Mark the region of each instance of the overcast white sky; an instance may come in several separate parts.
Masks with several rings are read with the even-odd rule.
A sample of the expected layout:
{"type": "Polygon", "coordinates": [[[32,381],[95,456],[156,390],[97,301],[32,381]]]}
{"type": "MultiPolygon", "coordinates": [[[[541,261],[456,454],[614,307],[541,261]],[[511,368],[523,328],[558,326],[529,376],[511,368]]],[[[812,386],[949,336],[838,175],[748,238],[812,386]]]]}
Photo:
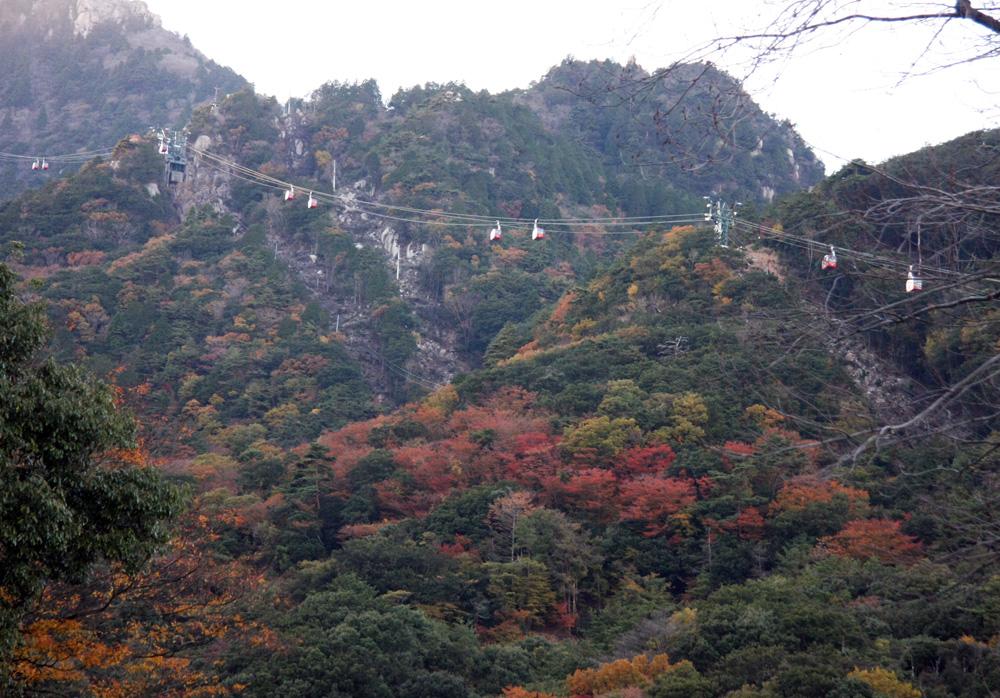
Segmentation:
{"type": "MultiPolygon", "coordinates": [[[[648,70],[668,64],[691,47],[714,36],[736,33],[774,11],[770,0],[715,0],[711,3],[674,0],[507,0],[487,4],[462,0],[424,0],[420,2],[300,0],[294,3],[224,0],[144,0],[166,28],[189,36],[196,47],[219,64],[227,65],[255,84],[257,90],[280,99],[305,96],[327,81],[357,81],[375,77],[386,100],[400,87],[454,81],[493,92],[528,86],[570,54],[579,59],[610,58],[623,62],[633,55],[648,70]]],[[[1000,72],[994,62],[981,62],[899,82],[899,77],[928,44],[930,33],[908,24],[891,28],[866,29],[833,48],[805,53],[783,67],[778,81],[764,74],[749,78],[747,86],[765,110],[792,121],[832,172],[845,159],[860,157],[873,163],[978,129],[997,127],[1000,72]]],[[[945,45],[959,46],[983,32],[967,21],[954,20],[941,35],[945,45]]],[[[736,56],[717,58],[718,65],[742,78],[736,56]]],[[[948,1],[926,3],[921,11],[948,10],[948,1]]],[[[894,4],[891,0],[864,0],[894,4]]]]}

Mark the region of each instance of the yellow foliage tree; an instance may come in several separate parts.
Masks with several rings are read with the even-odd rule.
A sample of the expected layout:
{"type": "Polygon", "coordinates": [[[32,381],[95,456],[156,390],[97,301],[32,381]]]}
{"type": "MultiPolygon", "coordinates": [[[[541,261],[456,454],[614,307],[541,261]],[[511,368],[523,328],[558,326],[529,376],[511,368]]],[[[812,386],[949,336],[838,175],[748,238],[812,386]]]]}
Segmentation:
{"type": "Polygon", "coordinates": [[[901,680],[891,671],[877,667],[872,669],[861,670],[857,668],[849,674],[849,678],[856,678],[871,685],[877,696],[891,698],[921,698],[923,694],[909,683],[901,680]]]}
{"type": "Polygon", "coordinates": [[[581,421],[576,427],[568,427],[564,433],[563,449],[574,455],[590,454],[599,459],[608,459],[617,455],[628,443],[637,441],[642,433],[633,418],[617,418],[612,420],[607,415],[581,421]]]}

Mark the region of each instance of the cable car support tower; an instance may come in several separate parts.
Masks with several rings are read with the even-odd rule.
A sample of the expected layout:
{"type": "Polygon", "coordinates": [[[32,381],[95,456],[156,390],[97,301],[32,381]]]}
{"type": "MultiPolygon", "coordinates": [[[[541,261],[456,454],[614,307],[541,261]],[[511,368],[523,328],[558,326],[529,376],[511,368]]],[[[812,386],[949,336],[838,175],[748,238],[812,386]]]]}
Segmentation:
{"type": "Polygon", "coordinates": [[[168,137],[165,131],[160,132],[160,152],[165,158],[165,172],[168,185],[171,185],[184,182],[186,178],[186,167],[187,163],[186,156],[187,133],[183,131],[173,131],[172,136],[168,137]]]}
{"type": "Polygon", "coordinates": [[[725,248],[729,248],[729,233],[738,214],[738,207],[742,206],[742,202],[736,202],[732,207],[727,203],[719,201],[713,203],[709,197],[705,196],[704,199],[708,201],[705,216],[705,221],[714,221],[718,245],[725,248]]]}

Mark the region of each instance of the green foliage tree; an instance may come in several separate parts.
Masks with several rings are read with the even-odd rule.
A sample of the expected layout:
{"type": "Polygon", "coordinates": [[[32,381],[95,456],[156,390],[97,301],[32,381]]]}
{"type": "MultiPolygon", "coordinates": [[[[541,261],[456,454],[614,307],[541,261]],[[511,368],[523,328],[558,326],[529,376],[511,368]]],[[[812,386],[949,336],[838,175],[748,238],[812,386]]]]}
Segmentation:
{"type": "MultiPolygon", "coordinates": [[[[14,273],[5,265],[0,265],[0,656],[7,654],[18,639],[18,615],[48,580],[82,581],[91,567],[100,560],[120,561],[129,570],[137,570],[166,536],[165,522],[178,513],[180,494],[162,481],[157,471],[116,452],[134,448],[135,422],[117,405],[114,390],[74,366],[61,366],[41,356],[47,334],[42,303],[20,301],[14,273]]],[[[4,671],[0,664],[0,689],[4,671]]]]}
{"type": "Polygon", "coordinates": [[[715,695],[711,682],[700,675],[698,671],[690,664],[681,664],[675,668],[657,677],[649,693],[650,698],[711,698],[715,695]]]}
{"type": "Polygon", "coordinates": [[[382,698],[445,696],[451,698],[471,698],[474,694],[467,686],[478,657],[478,644],[470,630],[448,627],[411,608],[393,605],[389,598],[379,597],[349,574],[334,579],[326,590],[314,593],[280,620],[280,626],[293,641],[285,653],[236,658],[239,680],[248,684],[245,695],[252,696],[282,695],[291,698],[366,696],[382,698]]]}
{"type": "Polygon", "coordinates": [[[532,624],[540,622],[542,616],[551,611],[556,599],[556,595],[549,580],[548,570],[542,562],[526,559],[501,563],[497,562],[486,563],[489,576],[489,593],[497,600],[502,614],[513,617],[517,617],[518,612],[524,613],[527,621],[532,624]]]}
{"type": "Polygon", "coordinates": [[[523,518],[518,529],[522,546],[532,558],[544,564],[552,579],[561,590],[567,613],[576,613],[580,584],[599,562],[599,557],[593,552],[589,537],[580,524],[572,522],[561,512],[539,507],[523,518]]]}

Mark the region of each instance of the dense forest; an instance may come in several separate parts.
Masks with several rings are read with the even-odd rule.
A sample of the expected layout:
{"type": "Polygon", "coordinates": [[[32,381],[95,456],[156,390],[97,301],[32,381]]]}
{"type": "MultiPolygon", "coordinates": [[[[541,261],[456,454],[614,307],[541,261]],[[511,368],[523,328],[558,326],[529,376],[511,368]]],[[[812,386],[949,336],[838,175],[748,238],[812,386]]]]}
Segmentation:
{"type": "Polygon", "coordinates": [[[763,114],[727,75],[700,63],[684,69],[699,80],[687,98],[744,107],[731,124],[670,120],[678,86],[665,80],[636,111],[604,101],[642,68],[567,60],[529,88],[499,95],[432,83],[383,98],[374,82],[326,85],[284,105],[243,87],[189,113],[185,181],[168,184],[159,130],[124,135],[110,153],[0,202],[0,690],[5,695],[461,698],[986,697],[1000,692],[1000,570],[997,565],[998,372],[996,132],[978,133],[875,166],[854,162],[828,177],[792,129],[763,114]],[[744,204],[735,218],[706,220],[704,195],[744,204]],[[683,160],[709,141],[722,148],[695,172],[683,160]]]}

